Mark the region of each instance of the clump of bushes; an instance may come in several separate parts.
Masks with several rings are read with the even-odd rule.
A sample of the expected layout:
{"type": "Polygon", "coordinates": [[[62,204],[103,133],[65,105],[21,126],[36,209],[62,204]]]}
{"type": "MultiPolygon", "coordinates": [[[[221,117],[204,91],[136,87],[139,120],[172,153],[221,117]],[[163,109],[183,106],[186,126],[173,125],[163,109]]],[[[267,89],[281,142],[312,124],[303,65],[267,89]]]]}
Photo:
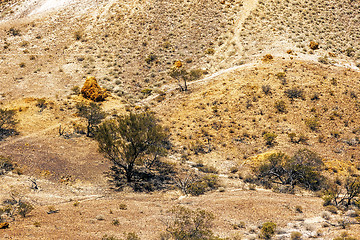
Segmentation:
{"type": "Polygon", "coordinates": [[[193,210],[183,207],[175,207],[169,211],[170,217],[168,221],[166,221],[166,231],[174,240],[191,239],[213,240],[217,239],[220,240],[220,238],[216,237],[211,230],[212,225],[215,218],[213,214],[204,210],[199,209],[193,210]]]}
{"type": "Polygon", "coordinates": [[[198,196],[203,194],[208,191],[216,189],[220,186],[218,178],[218,176],[214,174],[209,174],[199,178],[189,185],[187,189],[187,193],[192,194],[190,195],[198,196]]]}
{"type": "Polygon", "coordinates": [[[260,237],[266,239],[270,239],[275,235],[276,225],[275,223],[271,222],[266,222],[262,225],[260,237]]]}
{"type": "Polygon", "coordinates": [[[267,146],[274,146],[276,142],[277,134],[273,133],[264,133],[263,137],[265,141],[267,146]]]}
{"type": "Polygon", "coordinates": [[[323,185],[325,178],[321,174],[322,169],[324,164],[319,156],[315,153],[307,149],[302,149],[298,151],[291,157],[281,152],[273,153],[266,157],[260,165],[254,168],[254,172],[258,178],[259,182],[266,185],[271,184],[277,184],[290,186],[292,189],[297,185],[310,190],[319,190],[323,185]]]}
{"type": "Polygon", "coordinates": [[[296,87],[294,87],[289,89],[288,89],[284,91],[285,95],[292,100],[300,98],[300,99],[305,100],[304,90],[300,89],[296,87]]]}

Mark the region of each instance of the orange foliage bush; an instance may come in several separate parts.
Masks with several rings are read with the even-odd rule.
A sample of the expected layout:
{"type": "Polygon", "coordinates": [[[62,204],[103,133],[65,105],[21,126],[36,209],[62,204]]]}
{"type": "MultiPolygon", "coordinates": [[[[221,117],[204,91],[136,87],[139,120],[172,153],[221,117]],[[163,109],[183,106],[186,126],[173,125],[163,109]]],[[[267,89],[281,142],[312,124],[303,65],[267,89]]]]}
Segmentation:
{"type": "Polygon", "coordinates": [[[309,45],[310,49],[315,50],[319,48],[319,43],[312,41],[311,41],[309,45]]]}
{"type": "Polygon", "coordinates": [[[81,90],[81,95],[82,93],[83,97],[91,100],[96,102],[100,101],[104,101],[107,96],[106,90],[101,88],[98,84],[96,79],[94,78],[96,77],[88,76],[85,81],[84,85],[81,90]]]}

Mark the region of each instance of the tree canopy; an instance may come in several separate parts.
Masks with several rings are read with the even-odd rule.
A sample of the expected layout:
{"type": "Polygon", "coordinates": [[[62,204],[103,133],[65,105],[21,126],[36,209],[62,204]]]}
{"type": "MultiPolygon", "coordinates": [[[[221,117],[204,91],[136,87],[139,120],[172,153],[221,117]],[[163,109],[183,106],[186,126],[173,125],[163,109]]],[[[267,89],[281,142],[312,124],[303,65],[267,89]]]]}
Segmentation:
{"type": "Polygon", "coordinates": [[[166,146],[168,142],[168,136],[160,124],[159,125],[153,113],[147,112],[142,113],[131,113],[127,115],[118,116],[114,119],[108,120],[102,123],[97,129],[95,138],[98,142],[100,152],[104,153],[105,157],[113,163],[113,171],[121,175],[123,175],[128,183],[133,182],[135,177],[139,172],[140,167],[150,169],[158,161],[158,157],[166,154],[166,146]]]}

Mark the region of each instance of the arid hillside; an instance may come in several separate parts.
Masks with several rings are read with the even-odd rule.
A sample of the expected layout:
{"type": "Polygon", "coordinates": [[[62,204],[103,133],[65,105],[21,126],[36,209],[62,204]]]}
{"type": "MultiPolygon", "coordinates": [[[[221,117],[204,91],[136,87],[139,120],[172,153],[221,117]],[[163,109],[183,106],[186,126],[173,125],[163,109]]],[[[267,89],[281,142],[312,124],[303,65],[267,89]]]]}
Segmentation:
{"type": "MultiPolygon", "coordinates": [[[[0,239],[101,239],[105,240],[182,239],[177,233],[179,222],[185,224],[183,235],[191,228],[189,222],[198,220],[201,237],[190,237],[185,239],[221,239],[226,240],[253,239],[356,239],[360,231],[360,154],[360,70],[359,1],[241,0],[220,0],[212,1],[124,0],[80,1],[74,0],[0,1],[0,239]],[[98,124],[114,122],[121,116],[128,116],[130,112],[137,116],[152,112],[165,136],[160,149],[155,143],[136,161],[132,181],[125,182],[125,170],[119,171],[104,153],[99,152],[98,124]],[[86,79],[96,79],[105,101],[95,102],[86,98],[82,88],[86,79]],[[91,124],[84,109],[91,106],[96,119],[91,124]],[[154,166],[148,163],[148,153],[154,153],[154,166]],[[15,117],[8,125],[2,123],[8,115],[15,117]]],[[[131,144],[122,139],[113,143],[131,144]]]]}

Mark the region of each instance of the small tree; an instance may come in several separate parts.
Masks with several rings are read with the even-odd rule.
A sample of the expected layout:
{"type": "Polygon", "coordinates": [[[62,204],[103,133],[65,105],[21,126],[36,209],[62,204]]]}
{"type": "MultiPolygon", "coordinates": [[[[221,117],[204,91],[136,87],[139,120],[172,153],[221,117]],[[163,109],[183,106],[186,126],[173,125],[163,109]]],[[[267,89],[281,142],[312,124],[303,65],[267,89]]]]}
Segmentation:
{"type": "Polygon", "coordinates": [[[354,203],[356,203],[356,199],[360,196],[360,177],[347,176],[344,182],[334,183],[330,184],[329,188],[328,188],[323,197],[324,201],[324,205],[334,204],[335,206],[339,206],[341,205],[347,207],[354,203]]]}
{"type": "Polygon", "coordinates": [[[265,183],[271,182],[284,185],[289,185],[292,187],[299,185],[308,189],[313,190],[317,190],[320,188],[323,181],[321,174],[323,163],[320,157],[315,153],[307,149],[303,149],[296,152],[291,158],[283,153],[273,153],[266,157],[264,163],[261,164],[256,168],[254,170],[260,180],[265,183]]]}
{"type": "Polygon", "coordinates": [[[157,156],[166,154],[165,147],[167,143],[167,135],[163,128],[158,123],[153,113],[145,112],[147,113],[131,113],[128,115],[123,115],[111,120],[106,121],[98,127],[95,137],[99,145],[99,150],[105,154],[105,157],[109,159],[114,165],[112,169],[116,173],[124,175],[128,183],[134,181],[133,177],[139,167],[145,167],[145,163],[155,159],[157,156]]]}
{"type": "Polygon", "coordinates": [[[173,67],[171,67],[169,74],[171,77],[177,80],[181,91],[187,91],[187,81],[189,77],[189,73],[186,70],[181,62],[182,61],[176,61],[173,67]],[[184,84],[184,85],[181,84],[181,80],[183,80],[184,84]]]}
{"type": "Polygon", "coordinates": [[[97,104],[93,102],[92,102],[88,105],[83,103],[79,103],[76,105],[77,111],[77,115],[87,120],[87,129],[86,136],[89,137],[93,135],[93,131],[94,127],[101,123],[102,120],[106,117],[106,113],[100,109],[102,108],[97,104]]]}
{"type": "Polygon", "coordinates": [[[8,135],[10,135],[15,132],[15,129],[17,122],[15,118],[15,111],[13,110],[0,109],[0,140],[3,136],[8,135]]]}

